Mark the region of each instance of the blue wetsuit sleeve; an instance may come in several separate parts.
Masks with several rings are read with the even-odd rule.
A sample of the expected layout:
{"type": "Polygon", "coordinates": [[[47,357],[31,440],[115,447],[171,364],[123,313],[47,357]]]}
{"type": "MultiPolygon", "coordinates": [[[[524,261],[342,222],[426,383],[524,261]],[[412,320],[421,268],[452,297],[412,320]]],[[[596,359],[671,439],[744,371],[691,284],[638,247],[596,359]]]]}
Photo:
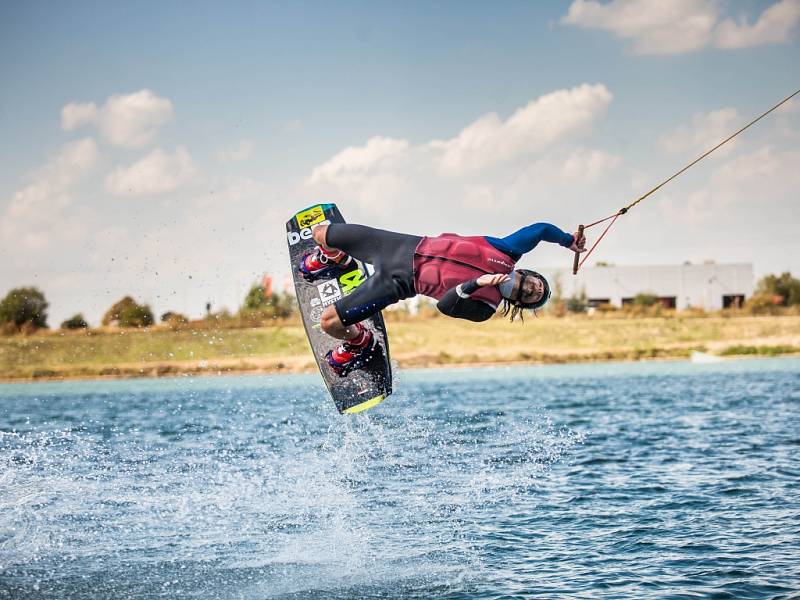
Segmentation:
{"type": "Polygon", "coordinates": [[[559,244],[564,247],[570,247],[574,240],[573,235],[565,232],[554,225],[547,223],[535,223],[519,230],[503,238],[488,237],[484,238],[498,249],[517,259],[537,246],[542,241],[559,244]]]}

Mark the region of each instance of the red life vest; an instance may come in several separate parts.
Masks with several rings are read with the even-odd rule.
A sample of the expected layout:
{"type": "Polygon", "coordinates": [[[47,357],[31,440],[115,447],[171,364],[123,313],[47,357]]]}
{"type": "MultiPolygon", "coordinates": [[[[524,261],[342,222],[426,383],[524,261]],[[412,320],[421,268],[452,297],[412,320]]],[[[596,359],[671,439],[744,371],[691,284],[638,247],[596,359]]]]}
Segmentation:
{"type": "MultiPolygon", "coordinates": [[[[446,233],[436,237],[423,237],[416,248],[413,261],[415,289],[417,293],[439,299],[449,290],[460,284],[485,274],[509,273],[514,269],[515,263],[508,255],[494,247],[483,236],[460,236],[456,234],[446,233]]],[[[479,288],[470,298],[482,301],[496,308],[503,299],[496,285],[479,288]]]]}

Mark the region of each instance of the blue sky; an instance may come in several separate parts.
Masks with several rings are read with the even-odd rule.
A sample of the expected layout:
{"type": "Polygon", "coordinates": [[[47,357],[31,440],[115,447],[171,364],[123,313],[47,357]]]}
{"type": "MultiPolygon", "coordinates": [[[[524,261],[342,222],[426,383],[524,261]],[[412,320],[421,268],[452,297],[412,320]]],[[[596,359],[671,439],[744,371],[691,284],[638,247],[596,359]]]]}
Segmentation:
{"type": "MultiPolygon", "coordinates": [[[[151,304],[157,313],[175,309],[197,317],[207,301],[235,310],[250,283],[269,271],[281,282],[288,269],[282,225],[296,209],[324,200],[337,202],[348,220],[424,235],[447,231],[501,235],[529,222],[549,220],[566,229],[612,213],[756,115],[800,87],[799,0],[768,2],[677,0],[669,3],[641,1],[577,2],[296,3],[2,3],[0,13],[0,254],[0,294],[20,285],[39,285],[51,301],[51,325],[81,310],[93,322],[124,293],[151,304]]],[[[800,269],[797,247],[800,103],[794,103],[624,217],[596,257],[623,265],[708,260],[753,262],[758,273],[800,269]]],[[[570,262],[561,249],[544,247],[525,259],[528,265],[552,266],[570,262]]]]}

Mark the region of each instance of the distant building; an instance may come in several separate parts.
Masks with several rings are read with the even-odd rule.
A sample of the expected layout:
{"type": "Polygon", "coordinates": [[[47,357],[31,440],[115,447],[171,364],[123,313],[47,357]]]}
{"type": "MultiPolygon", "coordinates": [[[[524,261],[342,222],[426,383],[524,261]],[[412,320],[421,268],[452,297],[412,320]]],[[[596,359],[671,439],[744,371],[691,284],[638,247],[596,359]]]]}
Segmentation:
{"type": "Polygon", "coordinates": [[[656,266],[607,266],[582,268],[575,277],[569,269],[539,269],[551,282],[551,288],[555,288],[556,282],[560,282],[563,297],[569,297],[585,291],[591,306],[610,304],[618,307],[631,302],[637,294],[648,293],[657,296],[665,307],[681,309],[695,307],[711,310],[740,306],[754,293],[754,274],[752,264],[718,264],[710,263],[656,266]]]}

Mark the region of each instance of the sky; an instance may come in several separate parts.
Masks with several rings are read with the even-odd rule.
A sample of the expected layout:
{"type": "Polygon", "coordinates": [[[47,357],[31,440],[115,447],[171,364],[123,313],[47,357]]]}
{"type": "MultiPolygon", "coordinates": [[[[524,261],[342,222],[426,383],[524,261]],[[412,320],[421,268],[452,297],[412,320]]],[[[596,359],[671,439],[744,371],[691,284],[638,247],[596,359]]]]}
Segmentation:
{"type": "MultiPolygon", "coordinates": [[[[0,295],[21,286],[37,286],[48,297],[51,327],[80,311],[95,326],[107,308],[126,294],[150,305],[157,316],[169,310],[200,317],[209,301],[213,310],[237,310],[250,286],[267,272],[281,288],[289,271],[285,223],[297,210],[322,202],[335,202],[348,221],[420,235],[447,233],[502,236],[532,222],[547,221],[569,231],[615,212],[800,87],[800,1],[697,0],[353,2],[45,2],[35,0],[0,2],[0,295]]],[[[799,275],[800,103],[796,98],[621,217],[591,258],[619,265],[676,264],[707,261],[753,263],[756,276],[787,270],[799,275]]],[[[545,243],[523,259],[522,267],[570,267],[572,254],[545,243]]]]}

